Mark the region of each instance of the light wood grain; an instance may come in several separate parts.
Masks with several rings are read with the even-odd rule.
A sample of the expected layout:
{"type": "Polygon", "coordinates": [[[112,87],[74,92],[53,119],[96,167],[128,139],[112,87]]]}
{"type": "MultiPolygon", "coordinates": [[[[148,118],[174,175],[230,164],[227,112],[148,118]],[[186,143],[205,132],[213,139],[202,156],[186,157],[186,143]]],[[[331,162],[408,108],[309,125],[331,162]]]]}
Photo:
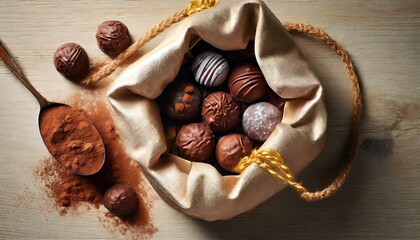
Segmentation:
{"type": "MultiPolygon", "coordinates": [[[[208,222],[192,219],[171,208],[161,200],[156,200],[153,207],[153,217],[158,231],[153,237],[157,239],[383,239],[420,239],[420,147],[420,67],[420,4],[416,1],[339,1],[317,0],[284,1],[266,0],[267,5],[281,21],[293,21],[311,23],[326,30],[350,52],[360,76],[365,104],[361,142],[355,166],[342,190],[330,199],[320,202],[310,203],[302,202],[291,189],[286,189],[254,210],[228,221],[208,222]],[[369,143],[380,141],[387,144],[392,153],[383,157],[376,157],[369,149],[369,143]]],[[[163,19],[185,7],[187,1],[45,1],[0,1],[0,36],[15,56],[18,63],[24,70],[35,87],[50,100],[62,100],[84,89],[62,78],[53,68],[52,55],[56,47],[65,42],[74,41],[84,46],[91,57],[107,59],[97,47],[94,36],[97,24],[107,19],[118,19],[126,23],[135,39],[163,19]]],[[[48,154],[39,135],[37,123],[38,109],[37,102],[6,68],[4,64],[0,62],[0,238],[86,239],[97,238],[119,238],[124,237],[107,232],[96,218],[106,210],[100,209],[76,215],[59,216],[45,197],[38,182],[34,180],[33,171],[38,161],[48,154]]],[[[321,188],[333,178],[345,153],[349,133],[351,101],[350,86],[343,69],[336,56],[320,42],[296,36],[297,42],[315,69],[326,91],[326,100],[329,114],[328,127],[328,143],[319,157],[300,177],[304,184],[314,188],[321,188]]]]}

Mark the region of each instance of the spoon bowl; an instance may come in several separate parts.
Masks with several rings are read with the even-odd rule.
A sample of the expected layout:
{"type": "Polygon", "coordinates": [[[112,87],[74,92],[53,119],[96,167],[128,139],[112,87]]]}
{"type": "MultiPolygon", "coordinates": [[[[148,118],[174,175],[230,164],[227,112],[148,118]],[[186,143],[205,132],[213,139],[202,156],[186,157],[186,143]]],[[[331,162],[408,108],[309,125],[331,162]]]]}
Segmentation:
{"type": "Polygon", "coordinates": [[[97,173],[102,167],[105,161],[105,149],[103,141],[97,129],[84,114],[83,112],[63,103],[51,102],[41,95],[31,84],[27,78],[15,62],[1,41],[0,42],[0,57],[12,72],[34,96],[38,100],[40,107],[40,112],[38,118],[38,124],[43,141],[51,155],[64,167],[71,172],[78,175],[87,176],[97,173]],[[85,139],[91,140],[84,143],[85,139]]]}

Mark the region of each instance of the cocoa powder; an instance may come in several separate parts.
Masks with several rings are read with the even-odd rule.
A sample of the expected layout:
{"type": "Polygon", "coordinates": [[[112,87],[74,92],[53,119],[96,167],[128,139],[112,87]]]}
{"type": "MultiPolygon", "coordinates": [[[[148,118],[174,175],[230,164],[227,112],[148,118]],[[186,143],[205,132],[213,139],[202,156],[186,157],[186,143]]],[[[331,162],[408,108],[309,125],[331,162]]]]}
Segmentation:
{"type": "Polygon", "coordinates": [[[59,105],[50,107],[44,110],[40,117],[40,128],[42,137],[49,151],[53,156],[57,160],[66,168],[74,173],[82,175],[90,175],[99,171],[103,164],[104,156],[104,147],[101,138],[96,130],[82,111],[63,105],[59,105]]]}
{"type": "Polygon", "coordinates": [[[71,209],[79,209],[82,203],[88,203],[95,208],[99,208],[102,204],[104,194],[108,188],[116,184],[126,185],[132,187],[139,196],[137,212],[129,219],[120,219],[109,212],[104,215],[101,219],[105,228],[111,232],[119,231],[118,232],[125,235],[129,234],[134,238],[148,238],[154,234],[157,230],[153,223],[150,213],[151,202],[147,194],[145,179],[139,166],[130,159],[126,153],[119,137],[116,131],[106,103],[97,101],[92,103],[91,99],[85,101],[79,97],[74,97],[72,106],[84,109],[93,125],[94,124],[101,136],[105,147],[105,153],[106,157],[104,165],[99,172],[91,176],[79,176],[71,173],[62,167],[55,161],[50,158],[48,158],[41,162],[36,173],[38,177],[42,180],[48,192],[48,196],[54,199],[56,207],[60,210],[60,214],[65,215],[71,209]]]}

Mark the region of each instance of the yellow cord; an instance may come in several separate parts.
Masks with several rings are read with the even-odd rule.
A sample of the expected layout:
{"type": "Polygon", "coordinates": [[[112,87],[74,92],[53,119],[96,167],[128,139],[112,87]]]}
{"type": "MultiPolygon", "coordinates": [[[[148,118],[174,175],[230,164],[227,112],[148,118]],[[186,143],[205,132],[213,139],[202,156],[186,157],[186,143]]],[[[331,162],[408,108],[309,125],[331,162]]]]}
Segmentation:
{"type": "Polygon", "coordinates": [[[208,9],[217,5],[218,1],[219,0],[194,0],[190,1],[189,5],[186,10],[186,14],[189,15],[208,9]]]}
{"type": "Polygon", "coordinates": [[[253,163],[256,163],[270,173],[270,174],[296,189],[299,193],[307,192],[306,188],[303,187],[300,183],[296,182],[293,175],[285,163],[283,158],[279,152],[273,149],[269,149],[263,150],[254,149],[250,156],[245,156],[247,157],[242,158],[238,165],[234,171],[238,173],[242,173],[249,166],[253,163]]]}

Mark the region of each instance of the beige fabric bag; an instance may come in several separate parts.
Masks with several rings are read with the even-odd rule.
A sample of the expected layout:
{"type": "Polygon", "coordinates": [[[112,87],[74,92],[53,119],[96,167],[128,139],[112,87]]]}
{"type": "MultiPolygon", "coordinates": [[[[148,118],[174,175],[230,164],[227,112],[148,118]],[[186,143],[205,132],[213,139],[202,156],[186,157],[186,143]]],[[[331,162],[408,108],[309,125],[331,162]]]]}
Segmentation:
{"type": "Polygon", "coordinates": [[[210,221],[230,218],[254,208],[287,186],[254,163],[240,175],[221,176],[217,170],[209,164],[192,162],[174,155],[167,154],[167,140],[175,136],[170,134],[165,135],[157,104],[155,100],[175,77],[180,69],[184,57],[189,51],[191,41],[198,37],[222,50],[235,50],[244,49],[250,41],[255,41],[255,53],[257,61],[270,87],[281,97],[287,99],[284,110],[284,118],[261,148],[266,149],[272,148],[280,152],[293,174],[299,174],[319,154],[325,142],[327,117],[323,96],[323,90],[315,74],[288,33],[279,21],[262,1],[247,1],[241,4],[229,5],[228,1],[222,1],[215,7],[187,18],[171,29],[165,38],[157,47],[126,67],[112,85],[108,97],[113,108],[116,125],[130,157],[139,163],[149,180],[160,196],[173,206],[188,215],[210,221]]]}

